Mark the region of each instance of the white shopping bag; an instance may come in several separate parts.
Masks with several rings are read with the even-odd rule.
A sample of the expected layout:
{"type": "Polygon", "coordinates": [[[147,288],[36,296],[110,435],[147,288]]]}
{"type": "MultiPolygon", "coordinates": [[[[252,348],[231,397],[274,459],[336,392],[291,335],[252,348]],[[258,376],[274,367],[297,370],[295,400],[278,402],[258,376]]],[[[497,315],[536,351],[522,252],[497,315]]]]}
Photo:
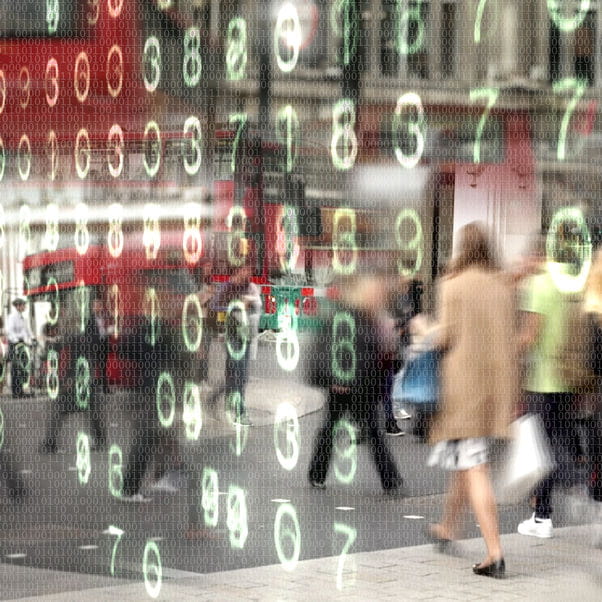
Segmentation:
{"type": "Polygon", "coordinates": [[[527,414],[514,421],[511,427],[513,437],[508,447],[506,456],[501,466],[495,481],[496,497],[497,502],[501,504],[513,504],[522,501],[540,481],[550,474],[555,465],[548,439],[539,416],[534,414],[527,414]]]}

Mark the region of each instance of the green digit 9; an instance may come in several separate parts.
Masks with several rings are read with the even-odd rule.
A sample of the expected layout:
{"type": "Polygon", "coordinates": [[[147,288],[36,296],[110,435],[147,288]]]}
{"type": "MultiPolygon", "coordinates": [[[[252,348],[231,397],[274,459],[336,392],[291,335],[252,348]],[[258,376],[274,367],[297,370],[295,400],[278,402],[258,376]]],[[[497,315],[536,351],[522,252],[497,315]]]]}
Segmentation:
{"type": "Polygon", "coordinates": [[[424,239],[422,227],[420,219],[417,213],[414,209],[403,209],[398,213],[395,225],[395,233],[398,245],[402,253],[409,251],[417,253],[413,268],[409,269],[405,267],[404,254],[398,261],[398,270],[400,274],[406,277],[412,277],[421,270],[424,251],[424,239]],[[412,222],[414,226],[414,236],[409,240],[405,240],[402,236],[402,227],[406,221],[412,222]]]}
{"type": "Polygon", "coordinates": [[[245,19],[238,17],[234,17],[229,23],[227,33],[227,51],[226,58],[227,76],[230,81],[242,80],[245,76],[247,61],[247,27],[245,19]]]}
{"type": "Polygon", "coordinates": [[[487,104],[477,126],[475,142],[474,144],[473,157],[474,163],[481,163],[481,157],[480,151],[481,145],[481,140],[487,118],[499,95],[499,89],[495,88],[478,88],[470,91],[470,100],[474,102],[475,100],[483,97],[487,99],[487,104]]]}
{"type": "Polygon", "coordinates": [[[554,83],[553,88],[554,94],[566,90],[573,90],[573,94],[567,106],[561,122],[561,126],[559,132],[557,150],[557,157],[559,161],[564,161],[566,157],[566,141],[569,122],[579,100],[583,95],[587,87],[587,82],[583,80],[578,80],[574,78],[566,78],[554,83]]]}
{"type": "Polygon", "coordinates": [[[289,503],[284,503],[279,505],[276,515],[274,525],[274,540],[277,553],[280,562],[285,570],[291,572],[296,568],[300,556],[301,542],[301,532],[299,522],[296,511],[293,505],[289,503]],[[286,517],[293,525],[282,528],[282,522],[286,517]],[[290,550],[288,556],[284,548],[284,544],[288,539],[289,545],[287,546],[290,550]]]}
{"type": "Polygon", "coordinates": [[[55,34],[58,28],[60,13],[60,9],[59,0],[46,0],[46,20],[48,27],[48,32],[50,35],[55,34]]]}

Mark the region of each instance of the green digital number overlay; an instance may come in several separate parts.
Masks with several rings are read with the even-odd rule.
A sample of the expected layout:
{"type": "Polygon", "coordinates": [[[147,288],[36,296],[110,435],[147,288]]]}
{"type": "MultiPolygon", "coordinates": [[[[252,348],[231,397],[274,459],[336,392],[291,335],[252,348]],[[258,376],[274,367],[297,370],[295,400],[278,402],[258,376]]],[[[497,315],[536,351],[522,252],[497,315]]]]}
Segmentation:
{"type": "Polygon", "coordinates": [[[352,381],[356,375],[356,365],[357,361],[355,347],[356,325],[353,317],[349,312],[343,311],[338,311],[334,316],[332,332],[331,367],[333,374],[336,379],[347,383],[352,381]],[[350,359],[350,365],[346,368],[341,365],[341,355],[347,355],[350,359]],[[342,331],[343,336],[339,336],[342,331]]]}
{"type": "Polygon", "coordinates": [[[148,203],[144,205],[143,216],[144,227],[143,236],[143,243],[146,253],[146,257],[149,261],[157,258],[158,252],[161,245],[160,212],[160,205],[156,203],[148,203]]]}
{"type": "Polygon", "coordinates": [[[349,275],[354,273],[357,267],[357,263],[358,249],[356,239],[357,225],[356,214],[355,210],[347,208],[338,208],[335,212],[333,217],[332,266],[335,273],[341,275],[349,275]],[[349,261],[341,261],[341,253],[347,256],[352,255],[349,261]],[[345,223],[349,224],[349,228],[340,227],[345,223]]]}
{"type": "Polygon", "coordinates": [[[229,320],[234,320],[237,324],[236,328],[237,334],[241,341],[240,347],[238,349],[234,347],[229,337],[226,334],[226,347],[230,356],[234,361],[238,361],[242,360],[246,352],[249,340],[249,326],[248,315],[244,303],[239,300],[232,300],[228,306],[226,316],[226,325],[229,320]],[[237,316],[232,316],[233,312],[236,312],[237,316]]]}
{"type": "Polygon", "coordinates": [[[185,138],[191,144],[184,144],[182,148],[182,152],[184,168],[186,172],[189,176],[193,176],[197,174],[202,164],[202,131],[200,122],[198,118],[194,116],[190,116],[185,121],[183,130],[185,138]]]}
{"type": "Polygon", "coordinates": [[[83,410],[88,409],[90,398],[90,385],[91,378],[89,362],[84,356],[79,356],[76,362],[75,391],[76,395],[76,403],[78,407],[83,410]]]}
{"type": "Polygon", "coordinates": [[[245,19],[238,17],[231,19],[228,25],[227,36],[227,43],[226,64],[228,80],[235,81],[243,79],[246,75],[247,57],[247,25],[245,19]]]}
{"type": "Polygon", "coordinates": [[[172,376],[167,372],[162,372],[159,376],[156,389],[156,406],[160,424],[165,428],[171,427],[174,421],[175,415],[175,411],[176,399],[174,382],[172,376]]]}
{"type": "Polygon", "coordinates": [[[234,205],[230,209],[226,219],[226,224],[228,228],[228,260],[231,266],[240,267],[245,263],[246,254],[240,254],[240,246],[241,242],[245,237],[244,225],[247,218],[245,211],[242,206],[234,205]],[[232,229],[234,221],[236,217],[236,228],[232,229]]]}
{"type": "Polygon", "coordinates": [[[566,78],[552,84],[554,93],[558,93],[568,90],[573,90],[572,96],[568,103],[562,119],[558,137],[557,150],[557,157],[560,162],[566,160],[566,142],[569,123],[573,113],[580,99],[583,95],[587,87],[587,82],[584,80],[578,80],[574,78],[566,78]]]}
{"type": "Polygon", "coordinates": [[[483,15],[485,7],[487,0],[479,0],[477,8],[475,20],[473,37],[476,44],[479,44],[481,40],[481,27],[483,15]]]}
{"type": "Polygon", "coordinates": [[[91,166],[91,151],[89,134],[86,128],[81,128],[77,133],[74,151],[74,157],[76,172],[79,178],[83,180],[87,177],[91,166]]]}
{"type": "Polygon", "coordinates": [[[229,532],[230,545],[234,549],[243,549],[248,536],[248,523],[246,499],[246,495],[243,489],[234,485],[230,485],[228,490],[227,501],[227,525],[229,532]]]}
{"type": "Polygon", "coordinates": [[[30,206],[24,203],[19,207],[19,238],[20,252],[23,254],[29,254],[31,249],[32,234],[31,229],[31,211],[30,206]]]}
{"type": "Polygon", "coordinates": [[[276,133],[277,139],[281,144],[285,145],[286,151],[286,158],[283,166],[285,171],[290,174],[293,170],[297,159],[300,140],[300,125],[298,116],[296,111],[291,105],[287,105],[279,109],[276,118],[276,133]]]}
{"type": "Polygon", "coordinates": [[[112,496],[117,498],[121,497],[123,489],[123,455],[120,446],[116,444],[111,444],[108,454],[108,488],[112,496]]]}
{"type": "Polygon", "coordinates": [[[182,68],[184,83],[189,87],[196,87],[200,81],[202,72],[202,61],[200,52],[201,44],[200,28],[192,26],[186,30],[183,43],[184,47],[183,63],[182,68]]]}
{"type": "Polygon", "coordinates": [[[4,443],[5,435],[5,422],[4,417],[1,406],[0,409],[0,451],[2,448],[4,443]]]}
{"type": "Polygon", "coordinates": [[[237,390],[228,394],[226,401],[226,413],[230,422],[234,427],[234,442],[230,439],[229,444],[230,451],[234,453],[239,458],[245,450],[249,435],[249,426],[241,424],[239,419],[243,412],[243,401],[241,393],[237,390]]]}
{"type": "Polygon", "coordinates": [[[76,300],[79,310],[80,317],[79,324],[81,334],[85,331],[86,324],[89,314],[90,291],[83,281],[80,282],[76,290],[76,300]]]}
{"type": "Polygon", "coordinates": [[[344,66],[349,66],[358,49],[360,17],[357,0],[335,0],[332,5],[331,12],[331,25],[333,30],[336,35],[341,37],[343,42],[341,60],[344,66]]]}
{"type": "Polygon", "coordinates": [[[237,124],[236,131],[232,147],[231,164],[231,171],[233,174],[236,170],[236,161],[242,136],[248,121],[248,113],[233,113],[229,115],[229,122],[230,126],[237,124]]]}
{"type": "Polygon", "coordinates": [[[300,252],[300,248],[298,240],[299,236],[299,227],[296,208],[285,204],[282,210],[282,214],[276,236],[276,249],[278,256],[281,269],[287,274],[293,271],[297,263],[300,252]]]}
{"type": "Polygon", "coordinates": [[[0,183],[3,179],[4,173],[5,172],[6,160],[6,154],[4,145],[2,137],[0,135],[0,183]]]}
{"type": "Polygon", "coordinates": [[[284,402],[278,405],[274,425],[274,442],[277,458],[280,464],[285,470],[290,471],[296,467],[299,458],[300,450],[299,439],[300,433],[299,422],[297,412],[294,406],[287,402],[284,402]],[[285,442],[282,447],[281,441],[283,430],[285,442]]]}
{"type": "Polygon", "coordinates": [[[123,205],[120,203],[113,203],[108,207],[109,223],[109,229],[107,235],[107,245],[110,255],[114,258],[120,257],[122,253],[124,245],[124,235],[122,226],[123,220],[123,205]]]}
{"type": "Polygon", "coordinates": [[[82,432],[78,432],[76,444],[77,457],[76,458],[76,465],[79,483],[82,485],[87,485],[91,471],[90,444],[88,435],[82,432]]]}
{"type": "Polygon", "coordinates": [[[58,205],[55,203],[48,203],[45,210],[46,220],[46,225],[44,243],[45,248],[50,251],[57,251],[60,236],[59,233],[59,216],[60,214],[58,205]]]}
{"type": "Polygon", "coordinates": [[[107,530],[106,533],[113,536],[116,536],[116,539],[113,545],[111,557],[110,568],[110,572],[111,576],[115,576],[115,561],[116,557],[117,549],[125,531],[116,526],[110,525],[107,530]]]}
{"type": "Polygon", "coordinates": [[[88,206],[84,203],[79,203],[76,207],[75,211],[76,215],[76,224],[74,238],[75,247],[79,255],[85,255],[89,247],[90,241],[90,235],[88,227],[88,206]]]}
{"type": "Polygon", "coordinates": [[[185,434],[188,441],[198,441],[203,424],[202,420],[201,395],[199,386],[195,382],[187,381],[184,386],[183,395],[183,422],[185,426],[185,434]]]}
{"type": "Polygon", "coordinates": [[[358,151],[358,143],[355,131],[356,115],[356,108],[353,100],[347,98],[338,101],[333,107],[332,130],[331,144],[330,146],[332,162],[336,169],[342,171],[349,170],[354,166],[358,151]]]}
{"type": "Polygon", "coordinates": [[[394,114],[392,125],[395,155],[399,163],[405,168],[410,169],[416,166],[419,162],[423,154],[425,145],[424,132],[425,125],[424,116],[424,109],[419,95],[412,92],[408,92],[399,97],[394,114]],[[402,116],[406,107],[415,107],[417,118],[406,123],[407,130],[416,140],[416,148],[413,154],[406,155],[401,147],[399,136],[399,132],[403,125],[403,121],[402,116]]]}
{"type": "Polygon", "coordinates": [[[203,329],[202,308],[198,296],[192,293],[185,298],[182,310],[181,321],[182,334],[185,345],[189,352],[195,352],[199,349],[203,333],[203,329]]]}
{"type": "Polygon", "coordinates": [[[201,228],[201,216],[202,208],[199,203],[186,203],[184,210],[184,216],[183,220],[184,230],[182,245],[184,257],[187,263],[193,265],[197,263],[201,258],[203,251],[203,244],[200,230],[201,228]]]}
{"type": "Polygon", "coordinates": [[[547,267],[557,288],[564,293],[578,293],[582,291],[586,283],[592,262],[592,251],[593,247],[589,229],[581,209],[577,207],[565,207],[558,210],[553,217],[546,237],[547,267]],[[579,232],[582,241],[578,243],[571,243],[560,239],[559,230],[565,230],[568,224],[572,225],[571,229],[579,232]],[[577,275],[567,274],[567,265],[570,265],[571,261],[576,259],[580,261],[581,267],[577,275]],[[561,261],[557,260],[558,254],[567,256],[561,261]]]}
{"type": "Polygon", "coordinates": [[[302,36],[301,26],[297,9],[291,2],[285,2],[281,7],[278,13],[274,33],[273,45],[277,63],[280,70],[285,73],[289,73],[293,71],[298,61],[302,36]],[[281,54],[281,45],[285,46],[291,55],[283,58],[281,54]]]}
{"type": "Polygon", "coordinates": [[[48,34],[52,35],[56,33],[58,28],[59,21],[60,15],[60,9],[59,0],[46,0],[46,20],[48,28],[48,34]]]}
{"type": "Polygon", "coordinates": [[[396,0],[395,12],[396,22],[396,30],[397,34],[396,38],[397,48],[398,52],[403,55],[410,55],[415,53],[422,49],[425,43],[426,38],[425,33],[425,24],[421,14],[422,8],[422,0],[396,0]],[[417,24],[417,30],[416,39],[410,42],[409,39],[410,25],[411,21],[417,24]]]}
{"type": "Polygon", "coordinates": [[[46,379],[46,386],[48,397],[53,400],[57,399],[60,385],[59,382],[59,357],[58,352],[54,349],[49,349],[46,361],[47,368],[46,379]]]}
{"type": "Polygon", "coordinates": [[[161,76],[161,50],[159,41],[156,36],[150,36],[145,42],[143,52],[143,79],[146,90],[150,93],[154,92],[157,88],[159,84],[161,76]]]}
{"type": "Polygon", "coordinates": [[[279,505],[274,522],[274,541],[279,561],[285,570],[290,572],[294,571],[299,561],[301,546],[301,532],[296,510],[292,504],[288,503],[283,503],[279,505]],[[285,519],[289,524],[282,526],[285,519]]]}
{"type": "Polygon", "coordinates": [[[60,297],[58,285],[55,276],[49,276],[46,288],[48,290],[47,299],[49,301],[50,305],[46,318],[49,325],[56,325],[58,321],[60,310],[60,297]],[[50,290],[52,290],[52,294],[50,294],[50,290]]]}
{"type": "Polygon", "coordinates": [[[146,124],[143,139],[144,146],[143,163],[148,177],[152,178],[156,176],[160,168],[162,155],[162,149],[161,132],[157,123],[153,119],[146,124]],[[155,140],[149,140],[149,136],[152,132],[155,140]]]}
{"type": "Polygon", "coordinates": [[[219,499],[218,476],[217,472],[213,468],[203,467],[201,483],[201,506],[204,512],[204,523],[209,527],[216,527],[218,523],[219,513],[219,499]]]}
{"type": "Polygon", "coordinates": [[[22,181],[27,181],[29,177],[31,169],[32,159],[31,143],[27,134],[23,134],[20,139],[18,147],[17,162],[18,172],[22,181]]]}
{"type": "Polygon", "coordinates": [[[290,372],[296,369],[300,359],[300,347],[297,333],[298,327],[298,318],[294,307],[288,299],[278,308],[278,315],[277,319],[278,327],[278,331],[276,335],[276,355],[278,363],[283,370],[290,372]]]}
{"type": "Polygon", "coordinates": [[[145,546],[143,556],[143,573],[145,588],[148,595],[152,598],[157,598],[160,593],[162,585],[162,569],[160,553],[157,543],[152,540],[148,540],[145,546]]]}
{"type": "Polygon", "coordinates": [[[499,89],[495,88],[478,88],[470,91],[470,100],[473,102],[478,99],[483,98],[487,98],[487,103],[484,111],[478,123],[476,131],[476,135],[473,150],[473,159],[474,163],[481,163],[481,140],[487,119],[499,95],[499,89]]]}
{"type": "Polygon", "coordinates": [[[334,525],[334,529],[335,533],[340,534],[346,537],[346,539],[337,563],[337,574],[336,585],[338,590],[343,590],[343,569],[346,557],[357,536],[357,529],[343,523],[335,522],[334,525]]]}
{"type": "Polygon", "coordinates": [[[572,32],[582,25],[590,9],[590,0],[580,0],[577,12],[571,16],[565,16],[569,13],[574,13],[575,0],[547,0],[547,6],[550,17],[558,29],[565,32],[572,32]],[[563,11],[563,4],[567,7],[563,11]]]}
{"type": "Polygon", "coordinates": [[[333,430],[333,436],[335,455],[334,472],[338,481],[344,484],[352,484],[357,470],[357,453],[356,432],[353,426],[345,420],[338,421],[333,430]],[[346,447],[341,448],[338,443],[343,440],[346,447]],[[349,464],[346,471],[340,464],[349,464]]]}
{"type": "Polygon", "coordinates": [[[424,236],[420,218],[415,209],[402,209],[397,216],[395,224],[395,231],[396,239],[400,252],[401,256],[398,262],[398,270],[400,275],[407,277],[413,277],[421,270],[424,253],[424,236]],[[408,240],[404,240],[402,233],[404,230],[404,225],[407,221],[412,222],[414,229],[414,236],[408,240]],[[406,258],[405,253],[409,251],[416,254],[414,265],[412,268],[407,268],[405,260],[406,258]]]}

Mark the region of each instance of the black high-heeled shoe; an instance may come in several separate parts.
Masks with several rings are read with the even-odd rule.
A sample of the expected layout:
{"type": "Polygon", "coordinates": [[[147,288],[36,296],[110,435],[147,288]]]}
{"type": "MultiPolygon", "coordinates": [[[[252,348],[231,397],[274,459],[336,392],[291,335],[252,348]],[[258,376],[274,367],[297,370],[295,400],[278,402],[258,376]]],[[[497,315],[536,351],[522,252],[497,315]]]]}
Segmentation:
{"type": "Polygon", "coordinates": [[[440,537],[434,533],[433,528],[432,530],[433,525],[428,525],[425,530],[425,534],[428,539],[434,544],[436,550],[440,553],[446,554],[451,552],[453,543],[453,539],[444,538],[440,537]]]}
{"type": "Polygon", "coordinates": [[[472,568],[474,573],[478,575],[491,577],[498,579],[504,578],[505,574],[505,563],[504,558],[502,558],[488,565],[482,566],[479,564],[474,564],[472,568]]]}

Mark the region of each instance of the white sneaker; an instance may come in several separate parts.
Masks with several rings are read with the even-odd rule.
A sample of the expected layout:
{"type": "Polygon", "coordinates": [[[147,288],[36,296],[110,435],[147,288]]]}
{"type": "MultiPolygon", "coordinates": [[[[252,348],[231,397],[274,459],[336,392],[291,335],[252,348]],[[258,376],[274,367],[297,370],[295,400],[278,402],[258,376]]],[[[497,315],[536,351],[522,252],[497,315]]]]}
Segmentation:
{"type": "Polygon", "coordinates": [[[131,503],[148,503],[153,499],[143,495],[139,493],[128,496],[123,495],[116,499],[122,502],[131,503]]]}
{"type": "Polygon", "coordinates": [[[535,519],[535,514],[534,512],[531,518],[520,523],[518,527],[518,533],[523,535],[541,538],[553,538],[553,525],[551,519],[535,519]]]}
{"type": "Polygon", "coordinates": [[[411,418],[411,416],[405,409],[401,409],[396,412],[395,417],[398,420],[407,420],[411,418]]]}

